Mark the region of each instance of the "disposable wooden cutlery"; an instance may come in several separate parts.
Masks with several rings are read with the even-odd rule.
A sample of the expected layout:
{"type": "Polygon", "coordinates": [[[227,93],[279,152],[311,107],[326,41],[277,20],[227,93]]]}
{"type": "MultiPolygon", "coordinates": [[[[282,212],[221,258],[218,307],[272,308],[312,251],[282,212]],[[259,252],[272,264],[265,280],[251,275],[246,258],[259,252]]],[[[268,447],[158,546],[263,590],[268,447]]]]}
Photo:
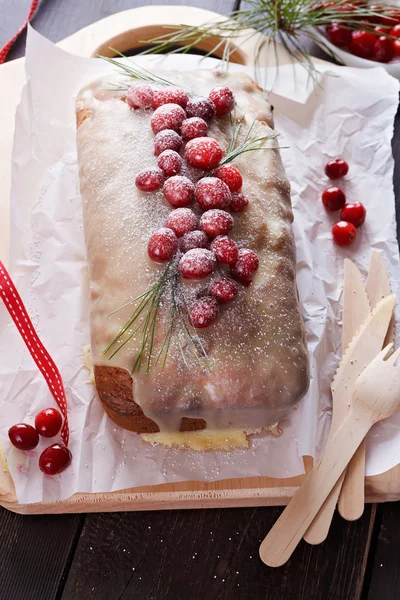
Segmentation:
{"type": "MultiPolygon", "coordinates": [[[[390,293],[386,267],[379,254],[375,252],[372,255],[366,290],[359,270],[350,260],[346,259],[344,265],[343,311],[342,328],[342,340],[343,356],[332,385],[332,421],[329,439],[334,435],[346,417],[349,409],[355,381],[363,369],[384,347],[393,307],[392,301],[385,302],[386,312],[383,319],[379,316],[372,316],[371,311],[381,299],[390,293]]],[[[327,537],[334,512],[343,484],[348,474],[343,473],[303,538],[310,544],[321,544],[327,537]]],[[[365,459],[364,441],[353,460],[356,464],[355,474],[353,469],[350,485],[346,486],[346,493],[342,502],[345,506],[346,514],[362,514],[364,503],[364,491],[359,489],[360,472],[363,468],[365,459]]],[[[364,474],[362,480],[362,489],[364,484],[364,474]]]]}
{"type": "Polygon", "coordinates": [[[400,348],[392,354],[393,344],[389,344],[364,370],[356,381],[351,407],[347,417],[337,432],[328,443],[325,452],[305,478],[303,483],[262,543],[260,549],[260,556],[264,563],[270,566],[281,566],[289,559],[291,555],[360,444],[373,424],[394,414],[400,407],[400,365],[396,365],[396,361],[400,354],[400,348]]]}

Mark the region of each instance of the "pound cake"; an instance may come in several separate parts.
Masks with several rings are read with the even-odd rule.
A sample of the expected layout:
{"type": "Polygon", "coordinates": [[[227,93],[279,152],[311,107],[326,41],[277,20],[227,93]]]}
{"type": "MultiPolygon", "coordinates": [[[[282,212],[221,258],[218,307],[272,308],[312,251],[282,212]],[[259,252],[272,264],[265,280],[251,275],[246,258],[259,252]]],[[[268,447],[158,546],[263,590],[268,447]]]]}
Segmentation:
{"type": "Polygon", "coordinates": [[[259,429],[282,420],[306,392],[309,381],[307,349],[297,295],[290,187],[282,165],[270,107],[266,95],[248,75],[199,70],[194,72],[140,71],[140,80],[121,72],[98,79],[80,92],[77,102],[77,144],[90,284],[90,315],[91,349],[96,389],[105,410],[118,425],[139,433],[209,429],[259,429]]]}

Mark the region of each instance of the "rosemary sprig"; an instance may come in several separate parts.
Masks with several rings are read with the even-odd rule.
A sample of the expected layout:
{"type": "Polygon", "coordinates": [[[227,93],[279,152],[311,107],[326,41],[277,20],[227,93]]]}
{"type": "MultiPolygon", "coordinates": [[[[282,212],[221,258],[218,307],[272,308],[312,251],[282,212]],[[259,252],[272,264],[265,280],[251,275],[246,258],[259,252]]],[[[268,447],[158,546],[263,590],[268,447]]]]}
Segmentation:
{"type": "MultiPolygon", "coordinates": [[[[167,86],[175,86],[176,84],[136,64],[130,60],[123,63],[116,59],[99,55],[98,57],[113,65],[124,72],[128,77],[148,82],[162,87],[167,86]]],[[[110,48],[111,51],[121,58],[127,58],[126,56],[117,50],[110,48]]],[[[181,85],[179,86],[183,89],[191,96],[196,95],[189,89],[185,88],[181,85]]],[[[129,88],[129,85],[124,86],[116,86],[116,90],[125,90],[129,88]]]]}
{"type": "Polygon", "coordinates": [[[308,70],[311,76],[315,78],[315,69],[310,56],[307,40],[317,43],[330,56],[340,62],[336,54],[328,47],[323,38],[315,31],[337,22],[352,31],[360,27],[360,21],[363,21],[363,29],[373,31],[376,24],[366,21],[372,17],[390,17],[393,10],[399,9],[398,4],[380,3],[379,11],[376,7],[363,4],[348,5],[348,0],[334,0],[325,7],[323,2],[312,0],[250,0],[248,9],[235,11],[230,18],[213,20],[200,26],[189,26],[181,25],[177,31],[175,26],[165,26],[166,29],[174,29],[164,34],[142,42],[153,47],[146,50],[142,54],[178,52],[188,53],[195,47],[207,46],[209,55],[213,54],[228,62],[239,47],[256,34],[262,34],[256,45],[254,60],[256,71],[259,67],[262,54],[273,45],[276,61],[278,56],[277,43],[281,43],[294,61],[299,62],[308,70]],[[179,46],[172,50],[171,46],[179,46]]]}
{"type": "Polygon", "coordinates": [[[269,147],[264,144],[269,141],[277,138],[278,134],[263,136],[258,137],[252,134],[257,119],[254,119],[245,136],[243,141],[239,144],[239,137],[245,118],[245,114],[240,118],[236,118],[236,113],[235,109],[231,115],[231,140],[226,154],[220,162],[220,165],[226,164],[236,159],[239,155],[249,152],[267,149],[269,147]]]}
{"type": "Polygon", "coordinates": [[[132,315],[104,351],[103,354],[111,359],[139,332],[141,336],[140,348],[134,362],[132,372],[139,372],[143,365],[146,364],[146,372],[148,372],[162,360],[162,370],[166,364],[173,337],[175,336],[186,368],[190,368],[182,346],[182,338],[184,339],[191,356],[198,362],[201,367],[209,370],[208,357],[200,338],[189,322],[187,304],[179,285],[179,274],[176,261],[172,260],[168,264],[158,281],[147,291],[112,312],[109,316],[132,303],[139,302],[132,315]],[[166,335],[155,358],[156,333],[160,308],[165,300],[169,300],[171,304],[170,317],[166,335]]]}

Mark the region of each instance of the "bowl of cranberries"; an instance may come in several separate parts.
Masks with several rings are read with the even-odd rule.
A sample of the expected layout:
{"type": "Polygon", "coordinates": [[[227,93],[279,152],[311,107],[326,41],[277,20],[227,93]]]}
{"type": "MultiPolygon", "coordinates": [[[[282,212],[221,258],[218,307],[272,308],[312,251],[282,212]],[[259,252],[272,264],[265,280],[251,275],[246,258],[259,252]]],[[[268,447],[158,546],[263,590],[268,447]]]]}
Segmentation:
{"type": "MultiPolygon", "coordinates": [[[[353,21],[351,25],[347,25],[339,19],[317,33],[322,46],[326,48],[345,65],[353,67],[368,68],[376,67],[380,65],[386,69],[390,75],[400,79],[400,8],[394,8],[388,13],[387,9],[383,15],[379,17],[379,13],[384,12],[384,8],[379,5],[368,5],[377,15],[367,18],[353,21]]],[[[342,5],[343,10],[347,7],[351,10],[351,3],[342,5]]]]}

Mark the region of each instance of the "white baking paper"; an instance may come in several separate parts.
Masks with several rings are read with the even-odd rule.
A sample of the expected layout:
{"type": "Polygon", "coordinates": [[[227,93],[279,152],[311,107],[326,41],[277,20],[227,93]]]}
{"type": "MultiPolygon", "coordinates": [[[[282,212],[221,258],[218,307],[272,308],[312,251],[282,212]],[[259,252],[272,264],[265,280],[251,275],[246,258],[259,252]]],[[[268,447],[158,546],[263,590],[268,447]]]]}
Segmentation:
{"type": "MultiPolygon", "coordinates": [[[[281,425],[282,436],[256,435],[249,450],[199,453],[146,446],[138,435],[116,427],[105,415],[83,365],[83,347],[89,343],[88,318],[88,291],[75,139],[75,95],[84,84],[111,69],[104,61],[79,58],[65,53],[30,29],[26,64],[28,80],[17,113],[12,170],[10,271],[42,340],[60,369],[66,386],[71,434],[72,466],[59,477],[43,477],[36,464],[45,442],[28,454],[11,448],[6,432],[14,422],[32,422],[37,411],[55,403],[5,309],[0,309],[1,362],[0,367],[0,438],[4,447],[20,503],[63,499],[77,492],[107,492],[136,486],[197,479],[207,481],[236,477],[264,475],[283,478],[303,473],[302,455],[319,455],[329,431],[331,406],[329,387],[340,357],[340,333],[343,260],[347,255],[366,273],[373,248],[383,253],[389,267],[393,291],[398,292],[400,279],[399,255],[396,239],[391,141],[400,85],[381,68],[361,70],[333,66],[320,74],[320,86],[310,89],[301,67],[282,67],[276,80],[275,73],[268,73],[266,81],[275,81],[271,100],[275,108],[276,129],[281,135],[282,157],[291,183],[297,253],[298,288],[306,327],[311,367],[311,389],[299,406],[281,425]],[[355,244],[346,250],[333,246],[330,229],[335,218],[324,211],[319,196],[328,183],[323,171],[327,158],[339,156],[347,160],[351,169],[344,185],[348,198],[366,204],[368,216],[355,244]]],[[[400,414],[374,428],[368,439],[367,474],[379,474],[400,462],[400,414]]],[[[187,70],[199,67],[215,68],[219,61],[191,56],[173,56],[167,58],[145,57],[134,59],[139,64],[187,70]]],[[[253,73],[240,65],[232,68],[253,73]]]]}

